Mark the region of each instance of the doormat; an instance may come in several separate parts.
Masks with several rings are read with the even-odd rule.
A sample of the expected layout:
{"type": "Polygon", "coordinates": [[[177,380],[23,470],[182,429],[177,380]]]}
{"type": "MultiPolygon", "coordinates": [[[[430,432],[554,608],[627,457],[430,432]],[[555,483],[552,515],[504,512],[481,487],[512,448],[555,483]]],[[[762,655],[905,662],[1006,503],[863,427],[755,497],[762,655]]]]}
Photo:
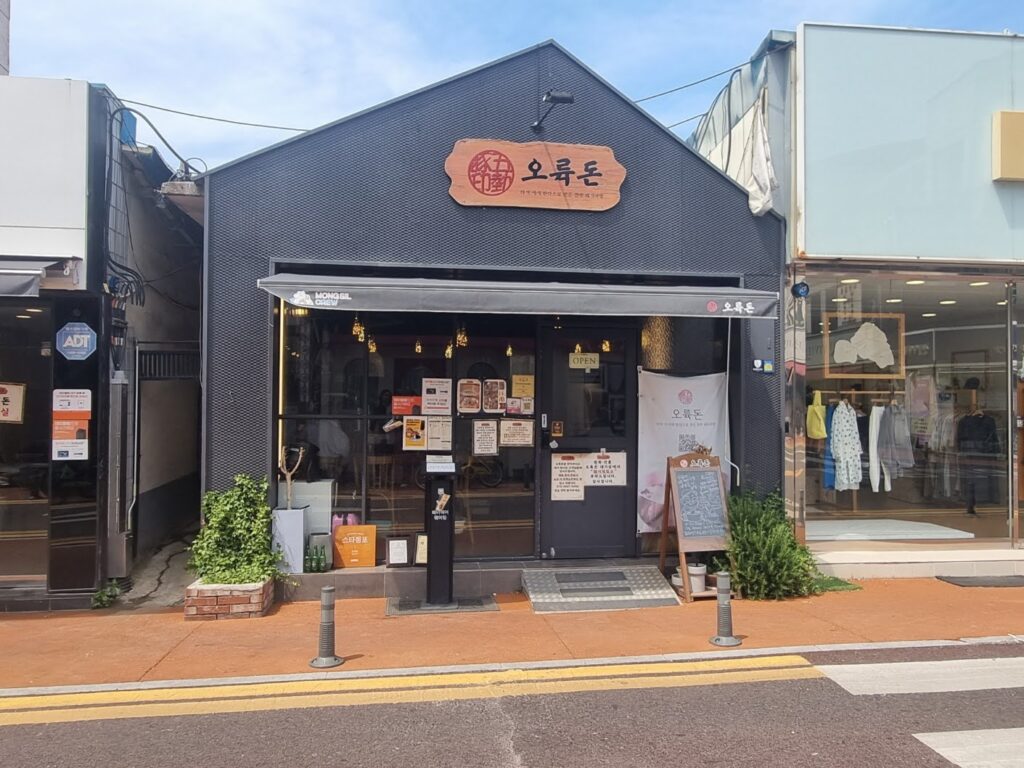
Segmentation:
{"type": "Polygon", "coordinates": [[[679,605],[678,596],[655,565],[600,569],[586,568],[524,569],[522,575],[524,591],[529,598],[535,613],[624,610],[641,608],[679,605]]]}
{"type": "Polygon", "coordinates": [[[936,577],[941,581],[962,587],[987,587],[991,588],[1014,587],[1024,587],[1024,575],[1014,575],[1012,576],[999,576],[987,577],[983,576],[975,577],[964,577],[944,576],[936,577]]]}
{"type": "Polygon", "coordinates": [[[478,598],[459,598],[454,603],[447,605],[430,605],[421,600],[404,598],[391,598],[387,599],[386,616],[423,615],[445,613],[457,613],[499,611],[498,605],[492,596],[478,598]]]}

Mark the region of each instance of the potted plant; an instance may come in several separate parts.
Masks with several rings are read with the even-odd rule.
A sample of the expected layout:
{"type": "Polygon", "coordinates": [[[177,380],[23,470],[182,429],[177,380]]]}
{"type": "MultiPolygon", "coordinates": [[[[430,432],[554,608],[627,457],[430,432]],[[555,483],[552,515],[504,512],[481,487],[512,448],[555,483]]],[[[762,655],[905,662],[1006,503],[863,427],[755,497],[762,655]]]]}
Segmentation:
{"type": "Polygon", "coordinates": [[[202,500],[203,526],[189,550],[190,554],[189,567],[199,578],[186,589],[185,620],[258,617],[266,614],[273,602],[275,580],[283,575],[278,566],[280,554],[272,544],[270,507],[267,502],[268,483],[267,479],[257,480],[247,475],[237,475],[233,487],[225,491],[209,491],[202,500]]]}
{"type": "Polygon", "coordinates": [[[290,450],[282,444],[279,455],[278,469],[285,482],[286,494],[286,506],[273,509],[272,534],[274,547],[281,552],[280,569],[286,573],[295,574],[304,572],[304,554],[306,550],[306,507],[294,508],[293,503],[293,477],[301,466],[306,455],[306,447],[300,446],[290,450]],[[294,463],[289,464],[288,458],[291,451],[295,454],[294,463]]]}

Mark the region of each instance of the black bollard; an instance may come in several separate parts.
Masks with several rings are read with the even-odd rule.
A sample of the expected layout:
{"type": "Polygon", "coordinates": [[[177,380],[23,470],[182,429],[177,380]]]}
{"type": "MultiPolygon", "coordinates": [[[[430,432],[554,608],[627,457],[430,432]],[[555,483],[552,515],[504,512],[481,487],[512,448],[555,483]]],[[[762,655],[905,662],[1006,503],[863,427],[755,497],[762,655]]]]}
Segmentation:
{"type": "Polygon", "coordinates": [[[318,656],[310,661],[310,666],[316,668],[331,668],[343,664],[343,660],[335,655],[335,586],[324,586],[321,590],[321,616],[319,632],[318,656]]]}
{"type": "Polygon", "coordinates": [[[709,639],[713,645],[728,647],[741,645],[741,640],[733,635],[733,630],[731,610],[731,584],[730,575],[726,572],[720,572],[716,574],[717,580],[717,635],[709,639]]]}

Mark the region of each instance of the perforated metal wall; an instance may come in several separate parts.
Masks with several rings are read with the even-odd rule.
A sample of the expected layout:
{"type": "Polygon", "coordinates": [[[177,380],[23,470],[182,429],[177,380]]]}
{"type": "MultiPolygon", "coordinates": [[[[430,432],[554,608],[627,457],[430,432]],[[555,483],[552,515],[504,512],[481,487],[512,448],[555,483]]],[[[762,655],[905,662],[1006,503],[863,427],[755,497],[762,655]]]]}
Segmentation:
{"type": "MultiPolygon", "coordinates": [[[[372,265],[500,270],[519,279],[544,279],[565,272],[588,273],[596,280],[608,275],[715,276],[745,281],[747,287],[778,289],[782,263],[782,223],[774,217],[751,217],[744,193],[555,44],[545,44],[361,114],[215,171],[207,180],[206,468],[207,488],[223,487],[236,472],[267,473],[271,462],[272,305],[255,282],[273,271],[271,261],[339,266],[372,265]],[[451,200],[443,162],[458,139],[473,137],[529,142],[539,138],[528,126],[541,115],[541,96],[550,89],[571,91],[576,103],[554,108],[540,137],[552,141],[610,146],[627,170],[620,204],[606,212],[591,213],[507,208],[466,208],[451,200]]],[[[762,381],[746,393],[749,407],[773,397],[760,419],[781,414],[781,397],[762,381]]],[[[778,482],[781,460],[765,454],[763,433],[751,474],[778,482]]]]}

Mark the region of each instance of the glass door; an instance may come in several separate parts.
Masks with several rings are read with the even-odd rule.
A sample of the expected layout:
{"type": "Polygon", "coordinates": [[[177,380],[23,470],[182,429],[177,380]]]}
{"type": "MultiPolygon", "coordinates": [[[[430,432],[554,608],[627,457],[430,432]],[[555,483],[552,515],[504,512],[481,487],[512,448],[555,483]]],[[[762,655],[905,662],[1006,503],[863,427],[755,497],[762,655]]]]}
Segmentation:
{"type": "Polygon", "coordinates": [[[635,469],[636,465],[636,331],[631,329],[573,326],[562,324],[542,330],[540,346],[544,359],[540,409],[542,436],[540,461],[541,556],[548,558],[591,558],[635,555],[636,543],[635,469]],[[583,456],[610,456],[609,462],[625,463],[626,485],[585,486],[585,473],[575,465],[583,456]]]}

